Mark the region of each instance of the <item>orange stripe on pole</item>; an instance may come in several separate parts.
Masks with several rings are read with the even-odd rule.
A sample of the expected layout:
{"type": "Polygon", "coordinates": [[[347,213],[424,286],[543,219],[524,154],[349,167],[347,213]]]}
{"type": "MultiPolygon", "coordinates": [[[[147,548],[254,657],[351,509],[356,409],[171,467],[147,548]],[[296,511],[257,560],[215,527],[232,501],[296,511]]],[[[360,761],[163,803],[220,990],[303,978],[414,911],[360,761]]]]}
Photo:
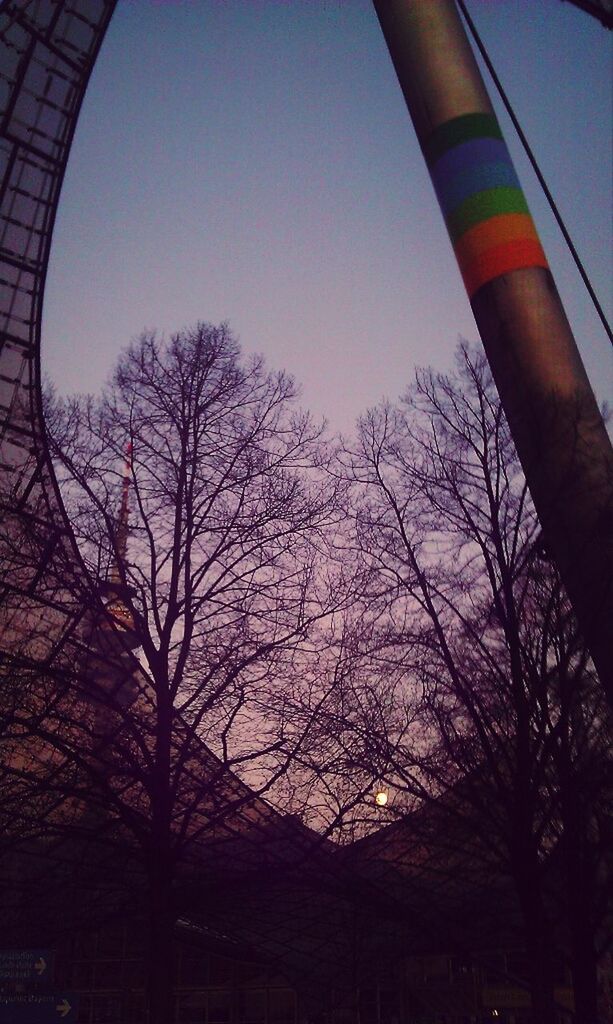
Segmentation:
{"type": "Polygon", "coordinates": [[[538,241],[538,236],[534,224],[530,215],[522,213],[509,213],[496,216],[481,222],[470,228],[458,239],[454,247],[458,260],[467,261],[496,246],[507,242],[528,239],[538,241]]]}

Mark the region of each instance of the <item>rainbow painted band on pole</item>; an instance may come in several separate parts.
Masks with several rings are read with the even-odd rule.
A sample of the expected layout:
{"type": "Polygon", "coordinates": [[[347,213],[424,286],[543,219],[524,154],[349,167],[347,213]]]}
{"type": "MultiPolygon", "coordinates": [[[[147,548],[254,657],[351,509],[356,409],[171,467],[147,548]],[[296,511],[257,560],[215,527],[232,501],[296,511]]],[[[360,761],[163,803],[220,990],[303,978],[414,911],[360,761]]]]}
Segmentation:
{"type": "Polygon", "coordinates": [[[518,179],[496,118],[489,114],[477,113],[457,117],[439,126],[424,142],[424,152],[468,294],[472,298],[481,286],[503,274],[521,268],[548,265],[518,179]]]}

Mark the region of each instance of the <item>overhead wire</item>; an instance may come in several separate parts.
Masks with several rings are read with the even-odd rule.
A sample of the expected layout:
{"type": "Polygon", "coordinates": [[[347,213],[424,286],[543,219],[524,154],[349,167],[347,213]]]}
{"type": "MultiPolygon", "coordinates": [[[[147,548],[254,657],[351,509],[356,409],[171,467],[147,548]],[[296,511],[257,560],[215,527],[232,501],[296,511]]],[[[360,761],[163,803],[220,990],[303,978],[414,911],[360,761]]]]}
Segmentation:
{"type": "Polygon", "coordinates": [[[484,44],[468,11],[464,0],[456,0],[459,8],[490,75],[535,173],[573,259],[611,344],[613,345],[613,332],[585,269],[547,184],[531,147],[523,131],[510,101],[498,76],[484,44]]]}

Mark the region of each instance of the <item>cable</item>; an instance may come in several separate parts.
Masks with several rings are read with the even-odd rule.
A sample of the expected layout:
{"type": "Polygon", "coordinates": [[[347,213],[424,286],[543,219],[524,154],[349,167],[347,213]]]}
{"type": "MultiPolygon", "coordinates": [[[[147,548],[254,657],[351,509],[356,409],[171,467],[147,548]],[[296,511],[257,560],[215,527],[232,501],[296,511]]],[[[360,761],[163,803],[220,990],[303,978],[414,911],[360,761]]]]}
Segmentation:
{"type": "Polygon", "coordinates": [[[613,345],[613,333],[579,256],[530,146],[495,70],[484,45],[466,8],[464,0],[456,0],[476,45],[483,59],[525,151],[527,155],[576,265],[611,344],[613,345]]]}

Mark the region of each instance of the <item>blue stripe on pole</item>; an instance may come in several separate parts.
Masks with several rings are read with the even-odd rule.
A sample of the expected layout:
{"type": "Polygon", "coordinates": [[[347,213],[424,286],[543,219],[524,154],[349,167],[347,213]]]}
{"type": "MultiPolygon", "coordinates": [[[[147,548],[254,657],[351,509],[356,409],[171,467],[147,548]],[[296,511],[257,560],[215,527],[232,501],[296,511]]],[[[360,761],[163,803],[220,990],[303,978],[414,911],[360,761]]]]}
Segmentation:
{"type": "Polygon", "coordinates": [[[461,142],[445,152],[430,166],[431,173],[436,182],[440,178],[442,183],[459,173],[487,164],[498,163],[511,163],[510,155],[505,143],[500,139],[485,137],[461,142]]]}
{"type": "Polygon", "coordinates": [[[433,174],[437,195],[445,216],[451,212],[465,200],[475,193],[502,187],[520,189],[520,184],[514,169],[510,163],[489,163],[481,166],[468,169],[454,175],[449,175],[436,181],[436,170],[433,174]]]}

